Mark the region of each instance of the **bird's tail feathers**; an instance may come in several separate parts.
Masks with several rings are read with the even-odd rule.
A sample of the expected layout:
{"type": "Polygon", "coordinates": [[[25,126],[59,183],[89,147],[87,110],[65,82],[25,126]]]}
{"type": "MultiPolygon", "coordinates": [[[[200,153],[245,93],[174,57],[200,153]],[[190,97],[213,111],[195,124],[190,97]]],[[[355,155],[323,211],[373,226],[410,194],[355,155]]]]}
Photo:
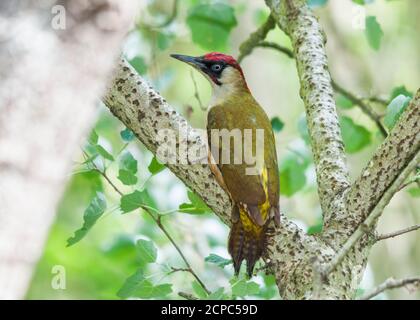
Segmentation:
{"type": "Polygon", "coordinates": [[[228,250],[233,259],[234,270],[236,275],[238,274],[243,260],[246,261],[248,277],[251,277],[256,262],[264,253],[267,243],[267,234],[266,226],[259,227],[254,225],[251,229],[242,219],[239,219],[235,222],[234,222],[230,231],[228,245],[228,250]]]}

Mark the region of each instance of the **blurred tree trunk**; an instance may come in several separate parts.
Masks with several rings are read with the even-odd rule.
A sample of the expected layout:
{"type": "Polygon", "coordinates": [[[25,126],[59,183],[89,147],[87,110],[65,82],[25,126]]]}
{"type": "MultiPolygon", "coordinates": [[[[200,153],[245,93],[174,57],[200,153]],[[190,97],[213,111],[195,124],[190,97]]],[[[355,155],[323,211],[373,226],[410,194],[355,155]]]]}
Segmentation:
{"type": "Polygon", "coordinates": [[[77,149],[81,139],[91,125],[95,115],[95,106],[118,54],[119,48],[135,13],[135,6],[133,1],[101,0],[91,2],[81,1],[23,1],[7,0],[0,3],[0,115],[0,299],[16,299],[24,297],[34,267],[41,254],[50,224],[53,220],[56,206],[70,171],[71,160],[77,149]]]}

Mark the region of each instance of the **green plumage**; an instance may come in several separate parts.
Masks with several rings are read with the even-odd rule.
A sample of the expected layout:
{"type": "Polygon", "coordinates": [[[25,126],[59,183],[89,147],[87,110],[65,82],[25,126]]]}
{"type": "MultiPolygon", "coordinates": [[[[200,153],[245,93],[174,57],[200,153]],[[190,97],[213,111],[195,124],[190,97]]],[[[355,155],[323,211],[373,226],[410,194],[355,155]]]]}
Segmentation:
{"type": "Polygon", "coordinates": [[[247,260],[247,273],[251,277],[256,261],[266,253],[268,225],[272,217],[279,224],[279,177],[275,141],[270,121],[264,111],[246,88],[239,94],[234,94],[220,104],[213,106],[208,113],[207,126],[210,148],[212,144],[212,129],[223,129],[232,130],[239,129],[242,133],[242,164],[234,164],[233,139],[231,139],[230,150],[223,150],[222,138],[219,138],[219,153],[213,155],[217,162],[225,184],[235,204],[232,214],[232,227],[230,232],[228,249],[234,261],[235,273],[238,273],[243,260],[247,260]],[[252,129],[252,154],[263,157],[266,174],[265,181],[263,175],[246,175],[246,168],[251,165],[244,162],[244,137],[245,129],[252,129]],[[264,129],[264,153],[256,153],[256,129],[264,129]],[[221,156],[223,152],[228,152],[230,157],[230,164],[221,164],[221,156]]]}

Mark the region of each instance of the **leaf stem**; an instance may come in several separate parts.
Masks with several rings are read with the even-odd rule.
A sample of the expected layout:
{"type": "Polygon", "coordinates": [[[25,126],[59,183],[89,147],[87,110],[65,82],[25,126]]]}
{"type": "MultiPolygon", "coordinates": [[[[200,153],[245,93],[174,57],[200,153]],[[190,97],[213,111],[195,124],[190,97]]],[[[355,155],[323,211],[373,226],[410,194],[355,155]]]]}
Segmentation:
{"type": "MultiPolygon", "coordinates": [[[[193,276],[204,290],[205,290],[208,295],[210,292],[206,287],[203,282],[193,269],[182,251],[176,242],[168,232],[161,222],[161,215],[158,214],[157,217],[150,211],[157,210],[148,206],[142,205],[141,207],[155,222],[162,232],[163,232],[179,254],[182,259],[187,267],[188,272],[193,275],[193,276]]],[[[118,188],[112,181],[105,172],[101,171],[96,165],[96,164],[92,162],[94,169],[101,174],[104,178],[117,193],[121,196],[123,196],[123,194],[118,188]]]]}

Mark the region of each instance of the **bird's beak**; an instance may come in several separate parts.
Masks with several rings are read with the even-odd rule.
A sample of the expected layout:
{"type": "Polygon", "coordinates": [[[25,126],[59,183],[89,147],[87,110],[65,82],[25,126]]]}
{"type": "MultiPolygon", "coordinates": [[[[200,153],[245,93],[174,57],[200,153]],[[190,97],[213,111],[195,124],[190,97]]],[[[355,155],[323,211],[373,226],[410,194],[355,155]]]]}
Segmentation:
{"type": "Polygon", "coordinates": [[[175,54],[171,54],[171,57],[186,63],[201,71],[205,72],[206,68],[206,66],[203,62],[203,61],[202,57],[195,57],[184,55],[175,54]]]}

